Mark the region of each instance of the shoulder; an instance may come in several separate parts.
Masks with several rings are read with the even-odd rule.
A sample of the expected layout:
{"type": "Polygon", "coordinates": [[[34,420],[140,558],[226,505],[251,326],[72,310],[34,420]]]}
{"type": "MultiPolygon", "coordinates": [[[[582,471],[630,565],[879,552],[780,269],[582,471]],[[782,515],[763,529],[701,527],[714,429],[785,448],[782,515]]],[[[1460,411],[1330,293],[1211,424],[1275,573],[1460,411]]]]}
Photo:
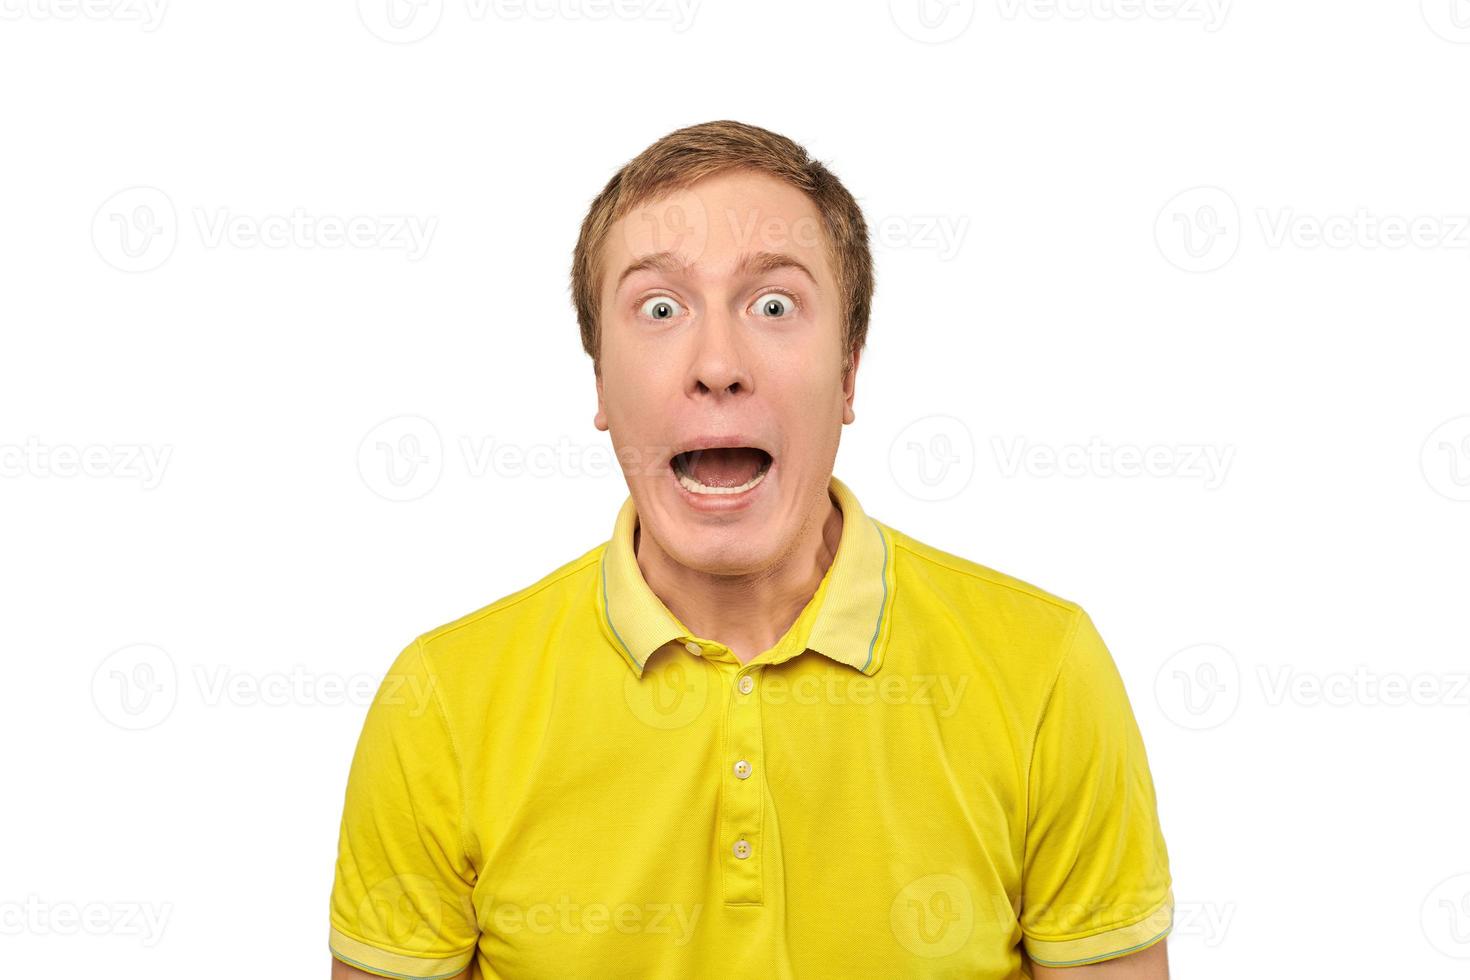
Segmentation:
{"type": "Polygon", "coordinates": [[[1018,670],[1041,680],[1054,673],[1075,631],[1087,620],[1087,613],[1077,602],[1028,581],[976,561],[935,547],[885,525],[894,549],[894,574],[899,615],[930,629],[946,626],[964,635],[965,644],[993,666],[1018,670]]]}
{"type": "Polygon", "coordinates": [[[1059,617],[1069,623],[1082,611],[1079,604],[1032,583],[981,563],[940,549],[885,525],[894,546],[897,573],[921,588],[932,589],[944,596],[962,594],[973,600],[1029,612],[1042,617],[1059,617]]]}
{"type": "Polygon", "coordinates": [[[595,592],[604,543],[592,548],[522,588],[420,634],[416,640],[431,671],[453,679],[468,680],[472,675],[498,671],[516,664],[533,665],[539,661],[535,650],[546,648],[557,632],[585,611],[595,592]]]}

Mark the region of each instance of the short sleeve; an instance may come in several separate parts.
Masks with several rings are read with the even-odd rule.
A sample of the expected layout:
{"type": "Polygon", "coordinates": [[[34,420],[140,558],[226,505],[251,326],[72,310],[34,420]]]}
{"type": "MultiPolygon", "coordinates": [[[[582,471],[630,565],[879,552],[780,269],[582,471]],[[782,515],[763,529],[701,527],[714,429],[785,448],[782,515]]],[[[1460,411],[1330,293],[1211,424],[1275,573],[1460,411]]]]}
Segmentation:
{"type": "Polygon", "coordinates": [[[330,906],[330,945],[333,956],[354,967],[386,977],[429,978],[455,977],[469,966],[479,936],[471,893],[476,877],[462,835],[464,805],[459,760],[441,696],[418,640],[400,653],[372,699],[348,774],[330,906]]]}
{"type": "Polygon", "coordinates": [[[1037,728],[1029,776],[1021,925],[1025,949],[1034,963],[1054,967],[1082,965],[1138,952],[1164,938],[1173,926],[1172,882],[1144,745],[1116,665],[1087,612],[1079,609],[1037,728]]]}

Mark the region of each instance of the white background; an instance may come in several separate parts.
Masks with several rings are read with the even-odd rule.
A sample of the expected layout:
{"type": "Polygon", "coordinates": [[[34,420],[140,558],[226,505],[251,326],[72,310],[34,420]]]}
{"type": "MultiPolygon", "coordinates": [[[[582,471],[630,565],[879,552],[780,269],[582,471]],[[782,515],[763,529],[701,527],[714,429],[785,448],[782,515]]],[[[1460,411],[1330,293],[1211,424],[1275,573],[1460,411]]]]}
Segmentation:
{"type": "Polygon", "coordinates": [[[0,820],[0,971],[9,976],[183,977],[212,962],[221,976],[326,976],[329,892],[347,767],[376,680],[413,636],[513,592],[606,539],[626,488],[592,419],[595,389],[567,295],[568,262],[585,206],[617,167],[668,130],[709,119],[738,118],[791,135],[834,169],[859,199],[875,232],[878,290],[855,411],[835,468],[873,516],[917,538],[1084,604],[1118,660],[1149,749],[1180,907],[1169,949],[1176,977],[1464,976],[1470,967],[1470,846],[1465,750],[1470,741],[1470,334],[1468,330],[1470,5],[1463,0],[1237,3],[1196,0],[901,0],[840,5],[628,0],[619,8],[431,0],[392,23],[385,3],[0,0],[0,331],[0,578],[7,797],[0,820]],[[332,228],[353,219],[356,240],[333,244],[332,228]]]}

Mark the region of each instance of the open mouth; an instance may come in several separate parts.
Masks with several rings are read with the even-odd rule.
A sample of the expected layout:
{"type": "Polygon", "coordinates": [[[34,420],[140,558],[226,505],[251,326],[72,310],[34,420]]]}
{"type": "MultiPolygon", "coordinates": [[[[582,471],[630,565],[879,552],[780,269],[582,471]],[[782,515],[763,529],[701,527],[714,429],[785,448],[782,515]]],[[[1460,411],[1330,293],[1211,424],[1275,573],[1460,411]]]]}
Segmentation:
{"type": "Polygon", "coordinates": [[[747,492],[759,484],[770,469],[772,458],[768,452],[754,447],[730,447],[698,450],[679,453],[672,458],[670,464],[680,485],[689,492],[702,495],[732,495],[747,492]]]}

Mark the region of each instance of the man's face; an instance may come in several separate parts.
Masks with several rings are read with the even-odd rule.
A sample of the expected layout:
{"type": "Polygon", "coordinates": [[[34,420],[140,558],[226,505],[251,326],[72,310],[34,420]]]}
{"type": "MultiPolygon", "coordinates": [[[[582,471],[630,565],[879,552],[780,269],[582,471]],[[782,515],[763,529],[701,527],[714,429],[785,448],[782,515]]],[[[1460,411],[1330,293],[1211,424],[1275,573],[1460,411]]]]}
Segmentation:
{"type": "Polygon", "coordinates": [[[595,425],[611,434],[643,528],[678,563],[713,575],[757,572],[795,551],[805,530],[829,514],[827,491],[843,423],[850,422],[856,368],[844,379],[841,302],[819,215],[804,193],[764,174],[736,171],[710,177],[626,215],[613,228],[605,244],[601,293],[601,369],[595,425]]]}

